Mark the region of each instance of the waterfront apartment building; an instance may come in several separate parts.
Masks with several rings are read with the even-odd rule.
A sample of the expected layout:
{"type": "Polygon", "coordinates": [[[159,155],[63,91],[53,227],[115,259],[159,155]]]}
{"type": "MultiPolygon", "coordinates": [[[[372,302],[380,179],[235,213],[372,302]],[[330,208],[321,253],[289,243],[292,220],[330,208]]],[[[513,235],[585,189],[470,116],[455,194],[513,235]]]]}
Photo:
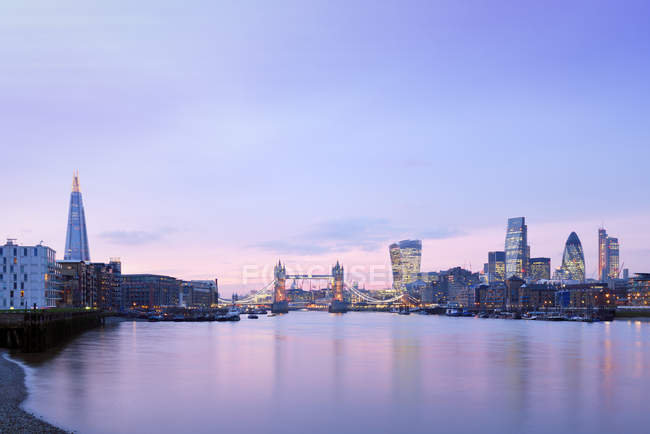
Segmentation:
{"type": "Polygon", "coordinates": [[[495,251],[491,252],[488,252],[488,258],[487,269],[485,270],[487,277],[487,283],[490,284],[503,283],[505,279],[506,256],[504,251],[495,251]]]}
{"type": "Polygon", "coordinates": [[[632,279],[632,284],[627,293],[627,300],[629,305],[636,306],[650,306],[650,273],[635,273],[635,275],[632,279]]]}
{"type": "Polygon", "coordinates": [[[4,246],[0,246],[0,309],[15,309],[55,307],[60,296],[60,290],[58,285],[60,269],[56,262],[54,250],[41,244],[29,246],[20,245],[16,244],[14,239],[8,239],[4,246]]]}
{"type": "Polygon", "coordinates": [[[529,262],[530,268],[529,278],[534,281],[543,280],[550,280],[551,276],[551,258],[539,257],[537,258],[531,258],[529,262]]]}
{"type": "Polygon", "coordinates": [[[508,218],[507,232],[505,242],[505,278],[515,276],[521,278],[525,278],[528,273],[528,258],[530,250],[528,245],[527,230],[527,226],[525,222],[525,217],[508,218]]]}
{"type": "Polygon", "coordinates": [[[119,268],[115,268],[116,263],[93,263],[75,260],[63,260],[58,262],[61,269],[60,285],[61,293],[61,298],[57,304],[58,307],[72,307],[76,308],[83,307],[112,311],[121,311],[121,279],[119,268]]]}
{"type": "Polygon", "coordinates": [[[620,288],[616,290],[611,289],[607,283],[597,282],[595,283],[583,283],[563,285],[556,293],[556,306],[562,308],[586,308],[590,309],[597,308],[615,307],[619,298],[625,294],[626,288],[620,288]]]}
{"type": "Polygon", "coordinates": [[[181,281],[173,277],[161,275],[145,274],[122,274],[121,289],[123,300],[123,304],[126,309],[138,307],[145,308],[155,308],[165,306],[178,306],[180,299],[181,285],[181,281]]]}
{"type": "Polygon", "coordinates": [[[618,278],[620,274],[619,243],[618,238],[609,237],[604,227],[598,230],[598,246],[599,250],[598,257],[598,277],[601,281],[605,281],[618,278]]]}
{"type": "Polygon", "coordinates": [[[407,284],[413,282],[418,279],[418,273],[420,273],[421,262],[422,244],[421,240],[403,240],[389,246],[389,251],[391,262],[393,281],[393,289],[405,290],[407,284]]]}
{"type": "Polygon", "coordinates": [[[207,280],[194,280],[187,282],[190,285],[192,293],[191,302],[191,306],[200,307],[210,307],[216,303],[217,299],[217,290],[215,281],[207,280]]]}
{"type": "Polygon", "coordinates": [[[575,232],[572,232],[569,236],[566,242],[562,260],[561,273],[562,280],[571,280],[581,282],[585,281],[585,262],[583,250],[580,240],[575,232]]]}
{"type": "Polygon", "coordinates": [[[501,309],[505,307],[505,298],[506,288],[504,283],[497,283],[492,285],[480,285],[476,287],[474,291],[475,307],[481,310],[488,310],[501,309]]]}

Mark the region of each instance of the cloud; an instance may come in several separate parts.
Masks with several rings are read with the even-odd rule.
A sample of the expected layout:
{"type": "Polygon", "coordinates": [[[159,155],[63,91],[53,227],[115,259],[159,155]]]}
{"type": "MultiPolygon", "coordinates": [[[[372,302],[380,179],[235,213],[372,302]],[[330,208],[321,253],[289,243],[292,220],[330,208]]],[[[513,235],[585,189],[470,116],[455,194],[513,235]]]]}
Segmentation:
{"type": "MultiPolygon", "coordinates": [[[[413,237],[413,232],[402,226],[394,224],[387,219],[367,218],[355,218],[353,219],[342,219],[323,222],[316,224],[300,235],[286,240],[271,240],[255,244],[249,247],[258,248],[280,254],[313,255],[354,250],[373,251],[386,247],[392,242],[409,236],[413,237]]],[[[440,228],[419,233],[419,238],[428,239],[443,239],[463,235],[461,231],[449,228],[440,228]]]]}
{"type": "Polygon", "coordinates": [[[99,236],[102,238],[114,244],[129,245],[144,245],[156,242],[177,231],[176,229],[166,227],[153,231],[131,230],[122,230],[102,232],[99,236]]]}

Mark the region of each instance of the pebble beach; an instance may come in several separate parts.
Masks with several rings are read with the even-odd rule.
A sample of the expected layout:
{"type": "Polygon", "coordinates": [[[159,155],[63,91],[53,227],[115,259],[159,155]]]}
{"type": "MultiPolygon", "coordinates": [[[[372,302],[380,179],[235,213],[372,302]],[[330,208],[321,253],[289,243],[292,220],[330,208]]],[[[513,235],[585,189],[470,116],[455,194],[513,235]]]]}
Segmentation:
{"type": "Polygon", "coordinates": [[[27,398],[27,391],[25,383],[25,372],[21,366],[7,359],[7,351],[0,349],[0,433],[64,433],[67,432],[50,424],[23,410],[19,405],[27,398]]]}

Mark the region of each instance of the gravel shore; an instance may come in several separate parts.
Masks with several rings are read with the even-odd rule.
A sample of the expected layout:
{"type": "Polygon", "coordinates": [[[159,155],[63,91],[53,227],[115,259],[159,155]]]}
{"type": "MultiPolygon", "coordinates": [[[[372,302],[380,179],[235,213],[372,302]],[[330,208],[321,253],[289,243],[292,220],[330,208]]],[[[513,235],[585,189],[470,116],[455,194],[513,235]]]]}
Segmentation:
{"type": "Polygon", "coordinates": [[[51,425],[24,411],[20,406],[27,396],[27,392],[25,384],[25,374],[23,368],[17,364],[5,358],[6,350],[0,350],[0,433],[64,433],[67,432],[51,425]]]}

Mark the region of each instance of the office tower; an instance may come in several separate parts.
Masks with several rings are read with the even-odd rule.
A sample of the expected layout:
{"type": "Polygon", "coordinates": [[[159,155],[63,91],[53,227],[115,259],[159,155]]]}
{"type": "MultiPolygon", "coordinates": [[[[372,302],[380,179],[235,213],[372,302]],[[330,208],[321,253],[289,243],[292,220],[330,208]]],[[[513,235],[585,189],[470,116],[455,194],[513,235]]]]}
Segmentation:
{"type": "Polygon", "coordinates": [[[607,278],[607,231],[603,228],[598,229],[598,247],[599,251],[598,256],[598,277],[601,281],[605,281],[607,278]]]}
{"type": "Polygon", "coordinates": [[[89,249],[87,235],[85,215],[79,181],[78,172],[73,175],[72,193],[71,191],[66,241],[64,260],[90,261],[89,249]]]}
{"type": "Polygon", "coordinates": [[[503,283],[505,280],[505,269],[506,259],[505,252],[501,251],[495,251],[491,252],[488,252],[488,256],[487,271],[486,271],[488,283],[490,284],[499,283],[503,283]]]}
{"type": "Polygon", "coordinates": [[[617,238],[608,236],[605,228],[600,228],[598,231],[598,245],[599,249],[598,262],[598,278],[602,281],[618,278],[620,274],[619,243],[617,238]]]}
{"type": "Polygon", "coordinates": [[[530,270],[529,277],[533,280],[550,280],[551,276],[551,262],[550,258],[538,257],[540,258],[531,258],[529,264],[530,262],[530,270]]]}
{"type": "Polygon", "coordinates": [[[506,278],[513,276],[524,278],[527,274],[528,258],[527,227],[525,223],[525,217],[509,218],[508,220],[507,233],[505,243],[506,278]]]}
{"type": "Polygon", "coordinates": [[[561,268],[562,272],[563,278],[569,280],[584,281],[585,277],[585,263],[583,249],[580,241],[576,233],[572,232],[566,241],[561,268]]]}
{"type": "Polygon", "coordinates": [[[31,246],[17,245],[13,239],[9,239],[5,245],[0,247],[0,310],[9,309],[26,309],[33,308],[35,304],[37,308],[56,307],[60,297],[60,293],[58,285],[60,276],[60,267],[56,262],[54,249],[41,245],[31,246]]]}
{"type": "Polygon", "coordinates": [[[420,272],[422,244],[420,240],[404,240],[390,245],[389,248],[393,277],[393,289],[404,290],[406,284],[413,282],[418,279],[418,273],[420,272]]]}
{"type": "Polygon", "coordinates": [[[618,238],[608,237],[607,240],[607,277],[610,279],[614,279],[618,278],[620,273],[619,254],[619,245],[618,238]]]}

